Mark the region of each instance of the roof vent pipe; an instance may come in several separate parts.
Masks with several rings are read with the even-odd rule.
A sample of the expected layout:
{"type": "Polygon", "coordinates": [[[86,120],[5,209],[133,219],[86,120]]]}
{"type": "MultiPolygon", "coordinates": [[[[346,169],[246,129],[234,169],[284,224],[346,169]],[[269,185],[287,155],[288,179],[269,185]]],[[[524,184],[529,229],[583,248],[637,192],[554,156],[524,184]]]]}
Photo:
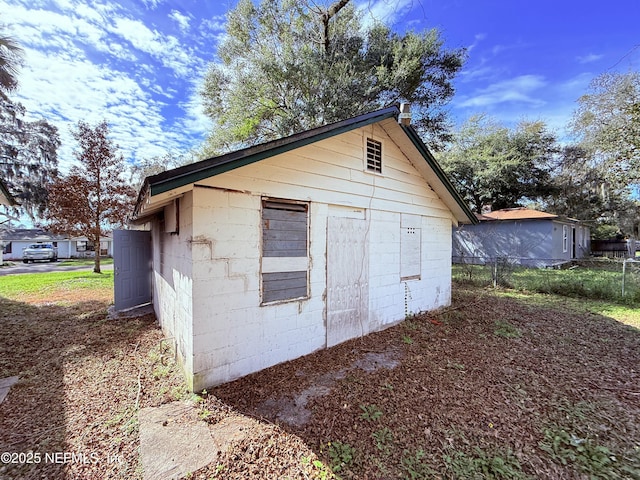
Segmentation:
{"type": "Polygon", "coordinates": [[[398,118],[398,122],[403,125],[408,126],[410,125],[411,121],[410,103],[404,103],[404,102],[400,104],[400,113],[398,118]]]}

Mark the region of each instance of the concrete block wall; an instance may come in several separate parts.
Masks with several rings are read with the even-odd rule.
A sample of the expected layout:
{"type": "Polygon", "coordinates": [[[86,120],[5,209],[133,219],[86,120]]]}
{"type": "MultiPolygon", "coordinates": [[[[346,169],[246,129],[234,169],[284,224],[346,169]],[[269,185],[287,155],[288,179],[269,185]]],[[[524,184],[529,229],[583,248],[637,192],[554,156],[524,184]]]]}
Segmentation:
{"type": "Polygon", "coordinates": [[[180,199],[180,217],[179,234],[172,234],[162,231],[162,225],[158,222],[154,222],[152,228],[152,250],[154,270],[153,293],[153,302],[156,316],[165,336],[171,341],[175,348],[178,358],[182,365],[190,388],[193,369],[193,339],[191,319],[193,315],[192,288],[192,274],[191,245],[189,241],[192,235],[192,212],[193,198],[190,192],[180,199]]]}
{"type": "MultiPolygon", "coordinates": [[[[324,250],[320,248],[321,240],[311,242],[310,299],[270,305],[261,305],[260,287],[261,223],[261,195],[228,191],[212,188],[195,188],[194,195],[197,206],[194,210],[194,237],[202,244],[211,246],[210,252],[194,253],[193,272],[194,304],[193,308],[194,362],[194,387],[196,391],[206,387],[235,379],[247,374],[306,354],[323,347],[325,340],[322,293],[323,279],[317,274],[324,268],[315,260],[323,258],[324,250]]],[[[312,203],[310,211],[310,224],[313,235],[321,217],[312,203]]]]}

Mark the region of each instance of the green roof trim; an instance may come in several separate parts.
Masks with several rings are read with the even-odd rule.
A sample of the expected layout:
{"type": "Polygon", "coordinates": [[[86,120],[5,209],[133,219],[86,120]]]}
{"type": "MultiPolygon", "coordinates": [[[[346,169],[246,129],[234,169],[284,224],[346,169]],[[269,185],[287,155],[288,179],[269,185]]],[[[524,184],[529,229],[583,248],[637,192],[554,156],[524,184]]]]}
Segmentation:
{"type": "Polygon", "coordinates": [[[448,176],[428,149],[413,127],[401,124],[400,125],[401,127],[437,176],[438,178],[461,208],[472,224],[477,224],[480,222],[461,196],[451,182],[448,176]]]}
{"type": "Polygon", "coordinates": [[[165,192],[260,161],[298,148],[325,139],[397,116],[400,111],[395,106],[328,125],[319,127],[283,138],[233,152],[155,175],[146,179],[144,188],[148,186],[151,196],[165,192]]]}

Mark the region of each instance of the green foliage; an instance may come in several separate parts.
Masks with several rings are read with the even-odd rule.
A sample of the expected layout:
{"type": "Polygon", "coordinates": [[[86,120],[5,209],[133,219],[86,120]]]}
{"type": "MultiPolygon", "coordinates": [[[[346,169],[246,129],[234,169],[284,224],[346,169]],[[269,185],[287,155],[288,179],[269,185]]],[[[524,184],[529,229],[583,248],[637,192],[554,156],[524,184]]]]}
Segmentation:
{"type": "Polygon", "coordinates": [[[627,73],[606,73],[594,78],[589,87],[589,91],[578,99],[579,106],[574,115],[572,126],[574,132],[580,136],[582,145],[596,153],[606,176],[609,181],[624,185],[631,183],[640,183],[640,109],[640,73],[631,71],[627,73]]]}
{"type": "Polygon", "coordinates": [[[383,427],[383,428],[373,433],[372,436],[375,442],[376,448],[386,456],[390,455],[391,451],[391,444],[394,438],[391,430],[387,427],[383,427]]]}
{"type": "Polygon", "coordinates": [[[371,422],[379,420],[383,413],[375,404],[369,405],[363,404],[359,406],[363,413],[361,413],[360,417],[365,420],[371,422]]]}
{"type": "Polygon", "coordinates": [[[12,275],[4,276],[0,285],[0,296],[19,300],[23,295],[52,293],[60,290],[87,289],[87,290],[96,289],[113,288],[113,272],[106,272],[100,275],[90,272],[61,272],[35,273],[12,275]]]}
{"type": "Polygon", "coordinates": [[[589,474],[591,478],[616,478],[615,472],[616,456],[605,446],[599,445],[591,438],[581,438],[560,428],[551,428],[544,431],[544,440],[539,445],[542,450],[550,454],[551,458],[558,463],[576,467],[584,473],[589,474]]]}
{"type": "MultiPolygon", "coordinates": [[[[621,262],[607,261],[589,263],[582,264],[570,269],[543,269],[519,267],[514,268],[510,276],[509,286],[517,290],[553,294],[571,297],[595,300],[605,300],[627,305],[640,305],[640,282],[632,264],[628,267],[625,284],[625,297],[622,296],[622,267],[621,262]]],[[[492,266],[470,265],[454,265],[452,271],[453,281],[481,286],[487,286],[492,284],[492,266]]]]}
{"type": "Polygon", "coordinates": [[[439,31],[409,32],[399,35],[380,22],[365,28],[362,13],[349,1],[329,7],[285,0],[264,0],[256,4],[249,0],[242,0],[228,13],[227,36],[218,49],[219,62],[211,63],[201,92],[205,111],[215,125],[209,141],[209,153],[216,153],[242,145],[259,143],[332,122],[341,120],[403,100],[414,103],[414,125],[435,140],[446,138],[447,122],[442,106],[453,96],[452,79],[460,69],[465,55],[464,50],[445,50],[439,31]]]}
{"type": "Polygon", "coordinates": [[[510,452],[502,453],[491,455],[478,447],[473,448],[474,455],[470,455],[462,451],[456,450],[450,453],[445,453],[443,456],[444,463],[447,471],[453,478],[468,479],[483,479],[487,480],[500,479],[525,479],[529,478],[522,470],[519,462],[515,456],[510,452]]]}
{"type": "Polygon", "coordinates": [[[330,460],[330,467],[335,472],[339,472],[352,463],[355,453],[354,449],[349,444],[338,441],[328,443],[328,453],[330,460]]]}
{"type": "Polygon", "coordinates": [[[521,338],[522,334],[521,330],[508,322],[503,320],[497,320],[494,322],[495,326],[494,335],[506,338],[521,338]]]}
{"type": "Polygon", "coordinates": [[[433,469],[430,466],[424,459],[426,455],[423,449],[419,449],[412,454],[408,451],[404,451],[401,460],[401,467],[404,473],[403,479],[414,480],[437,478],[437,472],[433,469]]]}
{"type": "Polygon", "coordinates": [[[545,197],[552,192],[551,169],[553,158],[558,149],[554,135],[548,131],[545,124],[541,122],[523,122],[513,131],[494,122],[483,115],[471,117],[453,136],[453,142],[438,158],[444,170],[449,174],[458,190],[474,211],[481,212],[484,205],[491,205],[494,210],[521,205],[522,201],[545,197]]]}

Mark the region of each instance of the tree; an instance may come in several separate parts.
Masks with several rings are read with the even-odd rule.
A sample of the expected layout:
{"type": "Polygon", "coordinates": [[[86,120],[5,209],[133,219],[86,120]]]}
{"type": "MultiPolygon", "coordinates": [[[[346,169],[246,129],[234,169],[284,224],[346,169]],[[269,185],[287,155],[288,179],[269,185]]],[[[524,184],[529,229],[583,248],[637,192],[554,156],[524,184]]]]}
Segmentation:
{"type": "Polygon", "coordinates": [[[640,205],[636,197],[640,191],[640,73],[632,71],[625,74],[615,73],[606,73],[594,78],[589,87],[589,91],[578,99],[578,108],[574,114],[571,126],[576,135],[580,146],[591,155],[591,162],[587,165],[600,176],[600,196],[604,204],[599,220],[603,223],[615,225],[628,235],[639,236],[638,213],[640,205]]]}
{"type": "Polygon", "coordinates": [[[0,34],[0,176],[19,203],[19,208],[5,208],[0,215],[10,219],[17,219],[19,213],[26,213],[33,217],[42,215],[46,206],[47,192],[45,185],[57,172],[57,150],[60,144],[57,128],[43,120],[30,122],[23,120],[26,112],[22,105],[11,100],[8,95],[17,88],[18,82],[17,76],[18,68],[22,60],[22,50],[14,40],[7,36],[0,34]]]}
{"type": "Polygon", "coordinates": [[[574,114],[571,126],[582,146],[592,152],[604,171],[608,172],[609,180],[628,184],[640,184],[640,72],[630,72],[625,74],[613,73],[602,74],[591,82],[588,93],[578,99],[579,106],[574,114]]]}
{"type": "Polygon", "coordinates": [[[144,159],[131,166],[130,184],[133,185],[136,191],[140,190],[146,177],[158,174],[172,168],[176,168],[197,161],[196,152],[191,152],[186,155],[176,155],[170,152],[168,152],[163,155],[144,159]]]}
{"type": "Polygon", "coordinates": [[[217,153],[242,145],[248,145],[278,138],[328,123],[341,120],[403,100],[413,103],[414,125],[435,147],[446,139],[447,117],[441,108],[453,95],[452,79],[461,68],[465,55],[464,50],[446,50],[439,32],[435,29],[423,32],[409,32],[401,36],[379,22],[367,28],[363,25],[361,13],[347,0],[338,1],[328,6],[291,0],[264,0],[257,6],[250,0],[240,0],[235,9],[228,13],[227,36],[217,51],[220,62],[211,65],[201,92],[206,113],[216,125],[208,141],[208,153],[217,153]]]}
{"type": "Polygon", "coordinates": [[[552,193],[551,172],[557,148],[555,137],[547,131],[546,126],[541,122],[523,122],[513,131],[499,125],[481,114],[470,118],[453,136],[453,141],[449,148],[438,156],[443,168],[448,173],[473,211],[480,213],[486,205],[495,210],[519,206],[523,201],[541,199],[552,193]]]}
{"type": "Polygon", "coordinates": [[[0,34],[0,94],[5,95],[17,88],[18,82],[18,69],[22,62],[23,54],[23,50],[13,38],[4,34],[0,34]]]}
{"type": "Polygon", "coordinates": [[[47,211],[47,220],[52,231],[69,234],[86,236],[97,248],[95,259],[94,272],[100,273],[100,259],[99,250],[100,240],[112,226],[120,227],[126,223],[127,215],[133,207],[136,192],[120,177],[125,170],[123,156],[117,153],[118,148],[108,137],[108,126],[105,120],[93,127],[82,121],[78,121],[77,129],[72,132],[74,138],[79,144],[79,150],[74,151],[74,155],[81,165],[72,167],[68,175],[59,177],[49,186],[49,203],[47,211]]]}

